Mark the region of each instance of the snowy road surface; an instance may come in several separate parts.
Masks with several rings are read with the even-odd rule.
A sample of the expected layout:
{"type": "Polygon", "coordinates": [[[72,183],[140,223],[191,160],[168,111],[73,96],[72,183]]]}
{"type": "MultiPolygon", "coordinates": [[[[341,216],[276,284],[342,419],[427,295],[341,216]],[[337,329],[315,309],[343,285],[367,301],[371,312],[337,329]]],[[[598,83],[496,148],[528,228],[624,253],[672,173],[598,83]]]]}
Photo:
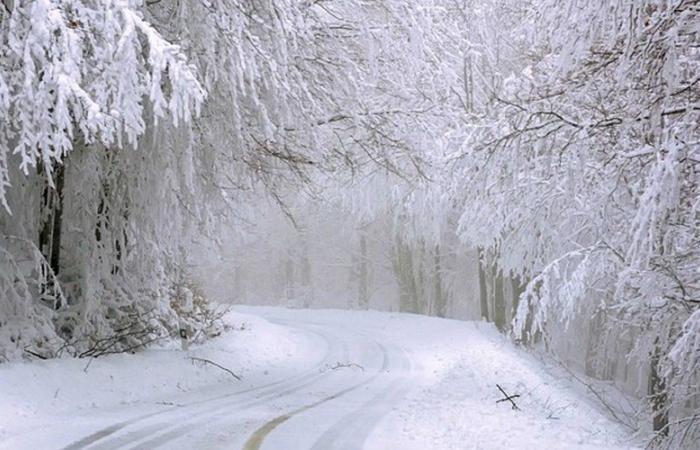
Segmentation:
{"type": "Polygon", "coordinates": [[[71,359],[0,365],[0,449],[236,449],[368,449],[633,448],[633,444],[622,427],[612,422],[578,385],[544,370],[543,363],[510,344],[487,325],[400,314],[340,311],[316,311],[239,307],[225,318],[234,330],[186,353],[170,346],[133,355],[118,355],[90,361],[71,359]],[[515,411],[506,403],[495,403],[500,397],[496,382],[518,397],[520,411],[515,411]],[[190,357],[208,359],[243,376],[241,382],[212,365],[194,361],[190,357]]]}

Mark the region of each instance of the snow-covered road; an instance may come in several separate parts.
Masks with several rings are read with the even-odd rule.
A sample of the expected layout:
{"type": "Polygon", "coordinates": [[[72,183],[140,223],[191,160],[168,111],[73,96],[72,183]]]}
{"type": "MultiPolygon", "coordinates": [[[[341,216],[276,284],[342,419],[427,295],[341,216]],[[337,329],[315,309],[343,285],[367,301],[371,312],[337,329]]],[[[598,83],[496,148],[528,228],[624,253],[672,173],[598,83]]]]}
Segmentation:
{"type": "Polygon", "coordinates": [[[0,366],[0,448],[128,449],[320,449],[541,448],[628,448],[627,435],[568,380],[557,380],[541,367],[541,363],[512,346],[486,325],[399,314],[338,311],[313,311],[239,307],[227,319],[237,330],[184,354],[174,347],[95,360],[86,370],[84,361],[67,360],[0,366]],[[515,411],[499,400],[496,382],[518,395],[522,411],[515,411]],[[210,365],[192,364],[190,357],[207,358],[239,373],[244,379],[237,383],[227,373],[210,365]]]}

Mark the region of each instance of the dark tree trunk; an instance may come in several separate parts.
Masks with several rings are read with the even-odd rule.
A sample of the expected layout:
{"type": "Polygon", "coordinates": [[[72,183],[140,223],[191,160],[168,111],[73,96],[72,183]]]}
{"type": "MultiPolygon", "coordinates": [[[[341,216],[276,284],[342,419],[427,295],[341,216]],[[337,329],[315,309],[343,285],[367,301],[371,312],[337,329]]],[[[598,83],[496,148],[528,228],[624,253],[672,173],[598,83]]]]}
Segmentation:
{"type": "Polygon", "coordinates": [[[478,274],[479,278],[480,300],[480,310],[481,316],[484,320],[489,321],[488,295],[487,286],[486,273],[484,265],[485,265],[485,257],[484,253],[482,249],[478,249],[478,274]]]}
{"type": "Polygon", "coordinates": [[[434,314],[439,317],[446,317],[446,301],[442,286],[442,277],[440,248],[439,244],[434,247],[434,301],[435,309],[434,314]]]}
{"type": "Polygon", "coordinates": [[[517,276],[510,277],[512,293],[512,302],[511,317],[514,318],[517,314],[518,309],[520,300],[520,296],[524,293],[528,282],[523,281],[517,276]]]}
{"type": "Polygon", "coordinates": [[[244,297],[243,280],[242,272],[242,268],[238,262],[235,267],[234,276],[234,297],[236,302],[241,303],[244,297]]]}
{"type": "MultiPolygon", "coordinates": [[[[97,242],[107,246],[113,245],[114,258],[110,273],[114,275],[120,274],[120,266],[123,256],[123,249],[127,247],[128,243],[128,236],[125,229],[120,235],[111,230],[111,221],[117,218],[114,211],[108,206],[110,203],[112,190],[108,182],[104,181],[102,185],[102,195],[97,210],[97,218],[95,232],[95,237],[97,242]],[[103,243],[106,239],[107,243],[103,243]]],[[[120,214],[128,223],[128,209],[124,208],[120,214]]]]}
{"type": "Polygon", "coordinates": [[[308,251],[305,241],[302,250],[301,273],[300,272],[301,281],[300,279],[303,289],[303,294],[302,303],[304,307],[309,307],[311,303],[312,299],[311,265],[308,255],[308,251]]]}
{"type": "Polygon", "coordinates": [[[417,285],[415,273],[413,257],[410,247],[404,243],[397,234],[395,241],[394,270],[399,286],[399,312],[418,313],[418,300],[417,285]]]}
{"type": "Polygon", "coordinates": [[[669,422],[667,406],[666,389],[665,383],[659,372],[660,364],[660,350],[657,339],[651,361],[648,388],[648,393],[652,409],[653,423],[653,430],[664,436],[668,436],[668,426],[669,422]]]}
{"type": "Polygon", "coordinates": [[[295,294],[294,289],[294,267],[293,262],[291,256],[288,255],[285,264],[285,297],[287,301],[294,299],[295,294]]]}
{"type": "Polygon", "coordinates": [[[427,288],[428,270],[426,262],[427,256],[425,241],[421,239],[421,243],[417,260],[418,264],[417,279],[415,283],[416,287],[415,303],[416,305],[416,313],[423,314],[429,314],[431,306],[427,288]]]}
{"type": "Polygon", "coordinates": [[[48,262],[53,272],[57,275],[60,271],[60,251],[61,229],[63,199],[64,177],[64,165],[58,165],[53,172],[54,187],[49,186],[47,179],[42,196],[42,214],[43,218],[39,234],[39,247],[42,254],[48,262]]]}
{"type": "MultiPolygon", "coordinates": [[[[60,273],[61,233],[62,227],[63,192],[64,188],[64,165],[60,164],[55,167],[53,171],[53,187],[50,186],[47,177],[41,200],[42,221],[39,232],[39,248],[55,277],[60,273]]],[[[42,294],[47,295],[54,290],[54,281],[50,278],[46,285],[42,289],[42,294]]],[[[55,309],[61,306],[57,299],[53,299],[55,309]]]]}
{"type": "Polygon", "coordinates": [[[494,310],[493,319],[496,326],[501,332],[505,331],[506,326],[505,307],[505,301],[503,275],[502,270],[498,268],[495,262],[492,267],[493,275],[493,282],[494,310]]]}
{"type": "Polygon", "coordinates": [[[368,284],[368,257],[366,237],[364,231],[361,231],[360,238],[360,252],[358,290],[358,302],[360,309],[368,309],[369,305],[368,284]]]}

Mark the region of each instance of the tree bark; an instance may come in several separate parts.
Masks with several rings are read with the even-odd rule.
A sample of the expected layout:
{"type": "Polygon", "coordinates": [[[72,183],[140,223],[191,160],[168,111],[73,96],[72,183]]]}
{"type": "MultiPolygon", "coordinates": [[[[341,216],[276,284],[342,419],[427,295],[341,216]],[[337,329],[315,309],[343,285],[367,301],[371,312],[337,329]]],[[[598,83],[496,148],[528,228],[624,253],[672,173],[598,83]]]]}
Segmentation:
{"type": "Polygon", "coordinates": [[[477,249],[478,265],[479,286],[480,290],[480,308],[481,318],[489,322],[488,293],[487,288],[486,273],[484,265],[485,265],[485,257],[484,253],[482,249],[477,249]]]}
{"type": "Polygon", "coordinates": [[[434,249],[434,301],[435,309],[434,314],[439,317],[446,317],[446,300],[443,292],[442,283],[440,246],[438,243],[434,249]]]}
{"type": "Polygon", "coordinates": [[[364,231],[360,231],[360,254],[358,288],[358,304],[361,309],[368,309],[369,305],[368,284],[368,257],[366,236],[364,231]]]}
{"type": "Polygon", "coordinates": [[[519,276],[513,276],[509,279],[511,280],[512,296],[513,294],[512,303],[511,317],[515,317],[519,306],[520,296],[524,293],[527,283],[520,280],[519,276]]]}
{"type": "Polygon", "coordinates": [[[304,230],[303,238],[301,244],[301,256],[300,279],[302,287],[302,306],[306,308],[310,306],[313,299],[312,272],[309,256],[308,247],[308,242],[306,236],[306,230],[304,230]]]}
{"type": "MultiPolygon", "coordinates": [[[[48,178],[46,179],[41,201],[42,220],[39,232],[39,247],[40,251],[47,262],[54,276],[58,276],[61,268],[60,262],[61,248],[62,222],[63,198],[65,169],[63,164],[59,164],[53,170],[53,187],[49,185],[48,178]]],[[[44,295],[54,290],[53,279],[50,277],[45,286],[41,287],[44,295]]],[[[61,305],[57,298],[53,303],[54,308],[58,309],[61,305]]]]}
{"type": "Polygon", "coordinates": [[[653,424],[653,431],[659,433],[663,436],[668,436],[668,426],[669,422],[667,406],[667,399],[665,382],[659,372],[660,364],[660,355],[661,351],[657,338],[652,356],[650,364],[650,370],[648,388],[648,392],[652,410],[653,424]]]}
{"type": "Polygon", "coordinates": [[[493,275],[493,288],[494,322],[499,331],[504,332],[506,327],[505,308],[505,300],[504,289],[503,274],[501,269],[497,267],[495,261],[492,267],[493,275]]]}
{"type": "Polygon", "coordinates": [[[295,295],[294,288],[294,268],[292,258],[289,254],[285,263],[285,294],[286,300],[293,300],[295,295]]]}
{"type": "Polygon", "coordinates": [[[399,286],[399,311],[413,313],[418,313],[418,297],[414,267],[413,256],[410,249],[401,239],[397,234],[395,241],[394,270],[399,286]]]}

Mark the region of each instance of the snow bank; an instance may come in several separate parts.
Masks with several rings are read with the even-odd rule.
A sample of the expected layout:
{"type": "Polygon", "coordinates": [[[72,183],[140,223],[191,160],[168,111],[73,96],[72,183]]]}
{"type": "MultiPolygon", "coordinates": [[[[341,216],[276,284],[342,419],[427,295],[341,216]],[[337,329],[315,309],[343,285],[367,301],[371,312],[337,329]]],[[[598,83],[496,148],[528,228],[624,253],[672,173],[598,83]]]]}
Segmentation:
{"type": "Polygon", "coordinates": [[[404,349],[411,363],[412,391],[377,426],[364,448],[375,450],[398,448],[412,450],[440,449],[607,449],[638,448],[639,443],[631,439],[629,431],[608,415],[604,408],[587,389],[561,369],[514,345],[489,323],[459,321],[408,314],[365,311],[327,310],[303,311],[264,307],[249,307],[242,311],[291,320],[301,318],[353,329],[404,349]],[[498,384],[511,395],[518,394],[516,401],[521,411],[514,411],[508,402],[495,403],[503,397],[496,385],[498,384]]]}
{"type": "Polygon", "coordinates": [[[55,424],[60,435],[60,424],[73,419],[76,413],[85,415],[111,413],[120,416],[119,408],[140,404],[142,413],[150,412],[221,391],[242,389],[249,385],[248,379],[274,378],[299,365],[313,364],[315,357],[322,352],[325,344],[314,337],[291,328],[274,325],[258,317],[231,311],[223,319],[231,329],[218,338],[184,352],[180,348],[180,343],[172,343],[135,354],[110,355],[96,359],[64,359],[0,364],[0,448],[4,448],[2,442],[14,435],[25,434],[38,425],[55,424]],[[237,381],[226,372],[208,364],[193,362],[190,357],[209,359],[231,370],[242,377],[242,381],[237,381]]]}
{"type": "MultiPolygon", "coordinates": [[[[515,347],[488,324],[431,318],[406,314],[329,310],[316,311],[258,307],[238,307],[224,318],[231,329],[221,337],[183,353],[175,344],[132,355],[115,355],[90,361],[69,359],[0,365],[0,448],[55,448],[115,423],[181,405],[199,403],[254,386],[285,379],[320,364],[329,349],[327,340],[295,327],[305,323],[307,330],[318,329],[335,330],[351,348],[354,340],[380,342],[392,352],[404,353],[411,368],[390,367],[397,382],[410,387],[403,399],[398,397],[385,405],[390,414],[367,423],[371,432],[363,447],[370,449],[581,449],[614,449],[635,447],[628,432],[610,418],[585,388],[523,350],[515,347]],[[191,363],[190,357],[207,358],[243,376],[240,382],[216,367],[191,363]],[[506,402],[496,403],[502,396],[496,383],[510,394],[517,394],[518,412],[506,402]]],[[[373,391],[358,390],[325,404],[330,410],[310,408],[295,426],[308,419],[314,430],[323,433],[351,415],[363,401],[377,394],[384,398],[381,380],[373,391]]],[[[324,396],[347,389],[348,378],[337,374],[321,378],[306,391],[281,397],[270,405],[270,415],[280,414],[280,404],[292,410],[305,409],[319,391],[324,396]]],[[[241,440],[268,418],[264,408],[251,413],[262,422],[236,428],[240,424],[233,413],[231,423],[220,425],[229,432],[242,434],[228,437],[241,440]]],[[[184,421],[193,410],[182,409],[182,415],[170,415],[184,421]]],[[[214,427],[198,430],[206,434],[221,431],[214,427]]],[[[251,416],[241,412],[246,424],[251,416]]]]}
{"type": "Polygon", "coordinates": [[[566,449],[602,449],[635,448],[637,443],[631,441],[629,431],[610,418],[586,389],[557,367],[548,366],[528,352],[516,347],[497,331],[492,324],[399,315],[385,323],[387,337],[404,343],[411,350],[411,359],[416,365],[419,387],[384,420],[366,447],[372,449],[392,448],[413,449],[566,449]],[[510,395],[520,395],[515,401],[521,411],[515,411],[508,402],[495,403],[503,397],[495,384],[499,385],[510,395]]]}

